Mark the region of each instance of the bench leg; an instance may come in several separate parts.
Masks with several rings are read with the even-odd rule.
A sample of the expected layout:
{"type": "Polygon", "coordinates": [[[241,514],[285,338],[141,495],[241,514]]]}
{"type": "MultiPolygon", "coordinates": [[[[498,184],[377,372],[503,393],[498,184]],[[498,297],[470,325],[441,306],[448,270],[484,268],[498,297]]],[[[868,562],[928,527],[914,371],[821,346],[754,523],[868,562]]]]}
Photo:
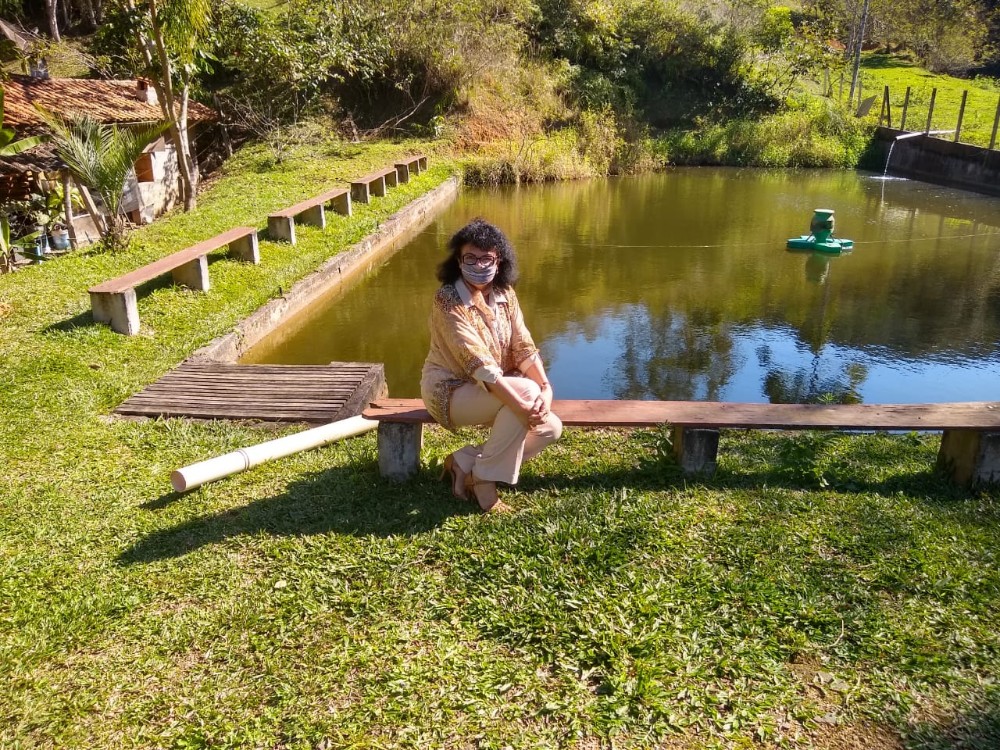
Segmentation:
{"type": "Polygon", "coordinates": [[[346,192],[331,200],[331,208],[337,213],[344,216],[350,217],[352,215],[351,194],[346,192]]]}
{"type": "Polygon", "coordinates": [[[427,157],[422,157],[417,160],[417,173],[419,173],[427,170],[427,157]]]}
{"type": "Polygon", "coordinates": [[[233,257],[245,262],[256,264],[260,264],[260,258],[258,238],[256,232],[237,239],[229,244],[229,254],[233,257]]]}
{"type": "Polygon", "coordinates": [[[208,291],[210,286],[207,255],[203,255],[174,269],[172,273],[174,283],[199,291],[208,291]]]}
{"type": "Polygon", "coordinates": [[[268,235],[272,240],[287,241],[292,245],[296,244],[294,224],[292,217],[276,216],[268,216],[268,235]]]}
{"type": "Polygon", "coordinates": [[[366,183],[355,183],[351,185],[351,197],[352,201],[366,204],[370,202],[370,194],[369,185],[366,183]]]}
{"type": "Polygon", "coordinates": [[[937,462],[938,468],[947,474],[950,479],[961,486],[973,489],[984,486],[1000,484],[1000,433],[990,433],[972,430],[944,430],[937,462]]]}
{"type": "Polygon", "coordinates": [[[394,170],[387,173],[383,178],[385,182],[388,187],[396,187],[398,184],[398,173],[394,170]]]}
{"type": "Polygon", "coordinates": [[[717,456],[719,440],[719,431],[711,429],[697,429],[680,426],[674,426],[672,430],[672,440],[674,454],[685,475],[692,475],[713,476],[717,467],[717,456]]]}
{"type": "Polygon", "coordinates": [[[409,182],[409,174],[410,172],[408,164],[397,164],[395,166],[397,174],[397,183],[405,183],[409,182]]]}
{"type": "Polygon", "coordinates": [[[420,455],[422,444],[422,424],[380,422],[378,429],[378,461],[381,476],[399,481],[405,480],[416,474],[419,469],[420,455]]]}
{"type": "Polygon", "coordinates": [[[371,183],[371,194],[377,197],[384,197],[387,191],[386,186],[386,180],[384,176],[371,183]]]}
{"type": "Polygon", "coordinates": [[[325,214],[325,209],[323,204],[319,204],[306,210],[299,214],[299,218],[302,223],[314,226],[324,230],[326,225],[325,214]]]}
{"type": "Polygon", "coordinates": [[[109,323],[113,330],[124,335],[136,335],[139,331],[140,325],[136,295],[133,288],[120,293],[90,293],[94,320],[101,323],[109,323]]]}

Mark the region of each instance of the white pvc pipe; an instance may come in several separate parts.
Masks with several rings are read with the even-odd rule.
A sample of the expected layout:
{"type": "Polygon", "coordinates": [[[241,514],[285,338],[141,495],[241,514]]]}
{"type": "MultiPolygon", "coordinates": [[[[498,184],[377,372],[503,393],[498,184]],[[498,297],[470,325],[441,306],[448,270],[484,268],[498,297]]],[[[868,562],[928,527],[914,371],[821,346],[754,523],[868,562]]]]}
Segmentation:
{"type": "Polygon", "coordinates": [[[171,483],[175,491],[182,492],[199,487],[204,484],[249,469],[267,461],[283,457],[370,431],[379,426],[377,421],[355,416],[295,434],[245,448],[173,471],[171,475],[171,483]]]}

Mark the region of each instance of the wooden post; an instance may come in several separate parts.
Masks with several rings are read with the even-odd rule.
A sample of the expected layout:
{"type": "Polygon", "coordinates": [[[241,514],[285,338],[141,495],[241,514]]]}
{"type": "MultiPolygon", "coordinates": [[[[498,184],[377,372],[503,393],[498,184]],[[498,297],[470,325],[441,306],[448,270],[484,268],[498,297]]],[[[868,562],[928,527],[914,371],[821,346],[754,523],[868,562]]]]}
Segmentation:
{"type": "Polygon", "coordinates": [[[78,249],[78,243],[73,222],[72,191],[71,176],[68,170],[63,170],[61,174],[64,203],[64,216],[69,237],[70,245],[72,251],[78,249]]]}
{"type": "Polygon", "coordinates": [[[879,125],[881,126],[884,120],[887,127],[891,128],[892,126],[891,114],[890,91],[889,87],[887,84],[884,88],[882,104],[880,114],[879,125]]]}
{"type": "Polygon", "coordinates": [[[925,131],[925,135],[930,133],[932,121],[937,91],[936,87],[932,89],[932,92],[926,124],[925,131]]]}
{"type": "Polygon", "coordinates": [[[74,181],[80,193],[85,206],[102,238],[107,235],[107,226],[102,215],[97,209],[87,187],[74,178],[74,181]]]}
{"type": "Polygon", "coordinates": [[[989,147],[989,151],[993,149],[996,143],[998,128],[1000,125],[1000,100],[998,101],[997,109],[993,126],[991,139],[989,147]]]}
{"type": "Polygon", "coordinates": [[[963,93],[954,137],[954,142],[959,142],[966,106],[968,94],[968,90],[964,90],[963,93]]]}
{"type": "Polygon", "coordinates": [[[902,110],[900,126],[900,130],[906,130],[906,124],[911,92],[911,87],[907,86],[902,110]]]}

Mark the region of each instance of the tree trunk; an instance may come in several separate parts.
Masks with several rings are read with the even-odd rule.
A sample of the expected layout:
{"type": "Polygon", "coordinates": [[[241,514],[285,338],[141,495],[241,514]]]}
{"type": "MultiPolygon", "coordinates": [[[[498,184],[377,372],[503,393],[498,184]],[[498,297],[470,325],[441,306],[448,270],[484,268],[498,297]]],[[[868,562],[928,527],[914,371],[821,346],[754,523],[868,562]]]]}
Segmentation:
{"type": "Polygon", "coordinates": [[[61,41],[58,25],[57,12],[57,0],[46,0],[46,13],[49,26],[50,35],[53,41],[57,42],[61,41]]]}
{"type": "Polygon", "coordinates": [[[865,31],[869,12],[870,0],[864,0],[860,23],[856,35],[856,45],[854,53],[854,58],[852,66],[852,76],[849,99],[852,108],[860,71],[860,61],[865,31]]]}
{"type": "Polygon", "coordinates": [[[187,104],[190,82],[189,74],[184,73],[180,101],[178,102],[172,81],[173,67],[167,51],[162,29],[157,19],[156,0],[145,0],[151,20],[151,35],[147,36],[139,30],[139,43],[148,71],[159,71],[152,80],[165,119],[169,124],[169,132],[177,153],[181,197],[187,212],[196,206],[197,168],[191,156],[187,119],[187,104]]]}
{"type": "Polygon", "coordinates": [[[70,9],[70,0],[63,0],[61,5],[62,11],[63,27],[68,30],[71,26],[70,9]]]}
{"type": "Polygon", "coordinates": [[[76,0],[85,26],[89,31],[93,31],[97,29],[98,22],[93,3],[91,0],[76,0]]]}

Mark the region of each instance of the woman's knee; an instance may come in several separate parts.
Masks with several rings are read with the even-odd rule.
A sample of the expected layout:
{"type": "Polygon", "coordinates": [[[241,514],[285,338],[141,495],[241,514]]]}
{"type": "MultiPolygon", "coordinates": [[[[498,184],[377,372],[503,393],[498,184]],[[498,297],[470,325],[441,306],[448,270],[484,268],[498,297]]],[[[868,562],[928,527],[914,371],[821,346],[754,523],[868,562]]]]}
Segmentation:
{"type": "Polygon", "coordinates": [[[558,416],[551,412],[547,415],[545,424],[542,429],[552,442],[558,441],[560,438],[562,433],[563,427],[562,423],[558,416]]]}

